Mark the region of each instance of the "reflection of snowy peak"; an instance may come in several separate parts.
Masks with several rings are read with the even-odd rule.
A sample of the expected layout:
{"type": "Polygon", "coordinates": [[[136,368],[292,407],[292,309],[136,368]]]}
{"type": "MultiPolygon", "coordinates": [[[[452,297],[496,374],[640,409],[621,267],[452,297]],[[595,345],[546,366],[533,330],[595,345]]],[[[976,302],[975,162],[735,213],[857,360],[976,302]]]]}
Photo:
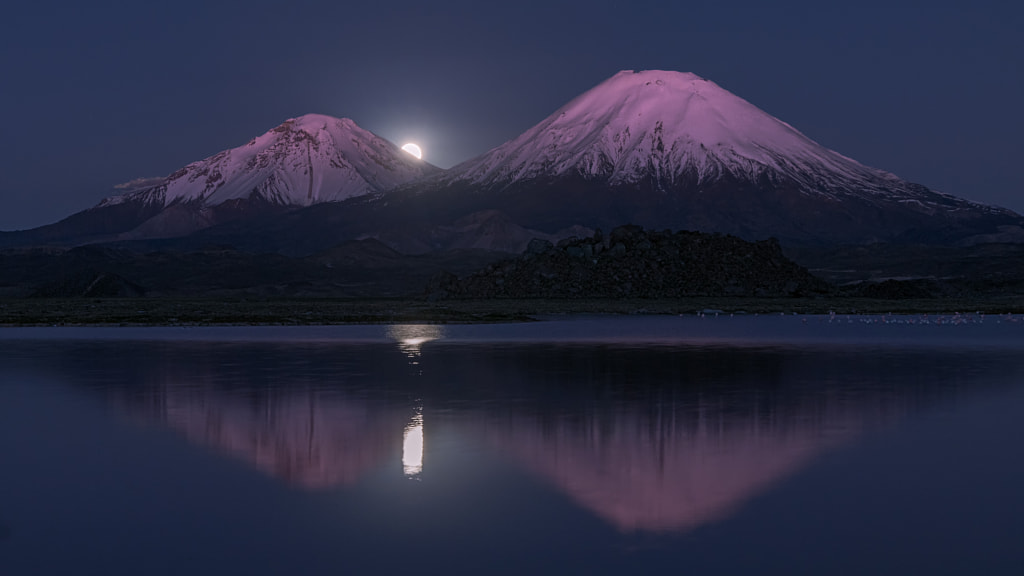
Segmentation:
{"type": "Polygon", "coordinates": [[[804,194],[827,196],[879,196],[926,204],[960,204],[977,208],[981,206],[905,182],[892,174],[868,167],[817,144],[787,124],[718,86],[693,74],[655,70],[638,72],[623,71],[583,94],[517,138],[452,169],[443,179],[487,186],[515,184],[533,180],[567,177],[618,185],[652,182],[659,188],[687,185],[711,185],[720,180],[796,184],[804,194]]]}
{"type": "Polygon", "coordinates": [[[312,489],[354,484],[363,476],[381,465],[400,448],[403,428],[408,418],[396,410],[372,410],[361,402],[340,398],[323,399],[307,391],[297,391],[284,397],[248,402],[220,391],[207,389],[182,393],[186,387],[173,384],[160,389],[162,396],[152,416],[183,432],[191,439],[217,448],[248,461],[274,476],[290,483],[312,489]]]}
{"type": "Polygon", "coordinates": [[[129,200],[146,200],[170,205],[179,202],[213,206],[234,200],[257,199],[280,205],[305,206],[322,202],[337,201],[390,188],[433,172],[436,168],[402,151],[395,145],[359,127],[351,120],[310,114],[287,121],[240,147],[223,151],[209,158],[191,164],[171,174],[162,184],[122,196],[109,198],[100,205],[113,205],[129,200]]]}

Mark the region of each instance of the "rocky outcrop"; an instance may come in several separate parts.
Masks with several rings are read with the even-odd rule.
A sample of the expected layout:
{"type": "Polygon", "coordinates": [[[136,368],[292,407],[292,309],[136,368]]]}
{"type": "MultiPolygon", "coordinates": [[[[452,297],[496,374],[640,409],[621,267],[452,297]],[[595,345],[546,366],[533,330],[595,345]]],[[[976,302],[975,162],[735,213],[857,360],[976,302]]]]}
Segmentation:
{"type": "Polygon", "coordinates": [[[460,279],[450,275],[437,275],[427,289],[430,297],[467,298],[666,298],[692,296],[805,296],[828,291],[830,286],[784,256],[776,239],[748,242],[732,236],[683,231],[648,231],[634,224],[615,228],[606,236],[599,229],[592,237],[565,239],[556,244],[540,239],[532,240],[521,257],[500,261],[475,274],[460,279]]]}

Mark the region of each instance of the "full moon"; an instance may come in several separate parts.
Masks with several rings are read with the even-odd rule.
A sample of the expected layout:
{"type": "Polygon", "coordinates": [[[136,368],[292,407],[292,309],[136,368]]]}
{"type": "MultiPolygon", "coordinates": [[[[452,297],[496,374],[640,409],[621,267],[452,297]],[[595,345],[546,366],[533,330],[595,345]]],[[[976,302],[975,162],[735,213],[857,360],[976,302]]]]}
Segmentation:
{"type": "Polygon", "coordinates": [[[422,158],[422,152],[421,148],[417,145],[413,143],[406,143],[400,148],[417,158],[420,159],[422,158]]]}

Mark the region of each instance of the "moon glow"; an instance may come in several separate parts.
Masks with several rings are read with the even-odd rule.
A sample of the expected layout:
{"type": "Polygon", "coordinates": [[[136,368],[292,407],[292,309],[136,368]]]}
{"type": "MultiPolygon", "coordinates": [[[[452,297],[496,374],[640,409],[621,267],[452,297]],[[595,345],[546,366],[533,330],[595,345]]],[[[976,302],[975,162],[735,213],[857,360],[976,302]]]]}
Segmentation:
{"type": "Polygon", "coordinates": [[[417,145],[413,143],[406,143],[400,148],[403,150],[412,155],[418,159],[422,159],[422,152],[421,148],[417,145]]]}

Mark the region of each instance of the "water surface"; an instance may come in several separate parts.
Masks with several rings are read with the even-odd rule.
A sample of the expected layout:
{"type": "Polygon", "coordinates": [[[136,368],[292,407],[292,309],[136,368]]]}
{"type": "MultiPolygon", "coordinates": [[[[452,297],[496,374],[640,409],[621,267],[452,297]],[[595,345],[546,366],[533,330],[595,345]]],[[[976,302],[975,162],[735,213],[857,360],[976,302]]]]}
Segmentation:
{"type": "Polygon", "coordinates": [[[1019,574],[1024,570],[1024,449],[1024,325],[1012,317],[726,317],[579,317],[517,325],[260,328],[14,329],[0,331],[0,571],[6,574],[516,574],[692,572],[696,573],[1019,574]]]}

